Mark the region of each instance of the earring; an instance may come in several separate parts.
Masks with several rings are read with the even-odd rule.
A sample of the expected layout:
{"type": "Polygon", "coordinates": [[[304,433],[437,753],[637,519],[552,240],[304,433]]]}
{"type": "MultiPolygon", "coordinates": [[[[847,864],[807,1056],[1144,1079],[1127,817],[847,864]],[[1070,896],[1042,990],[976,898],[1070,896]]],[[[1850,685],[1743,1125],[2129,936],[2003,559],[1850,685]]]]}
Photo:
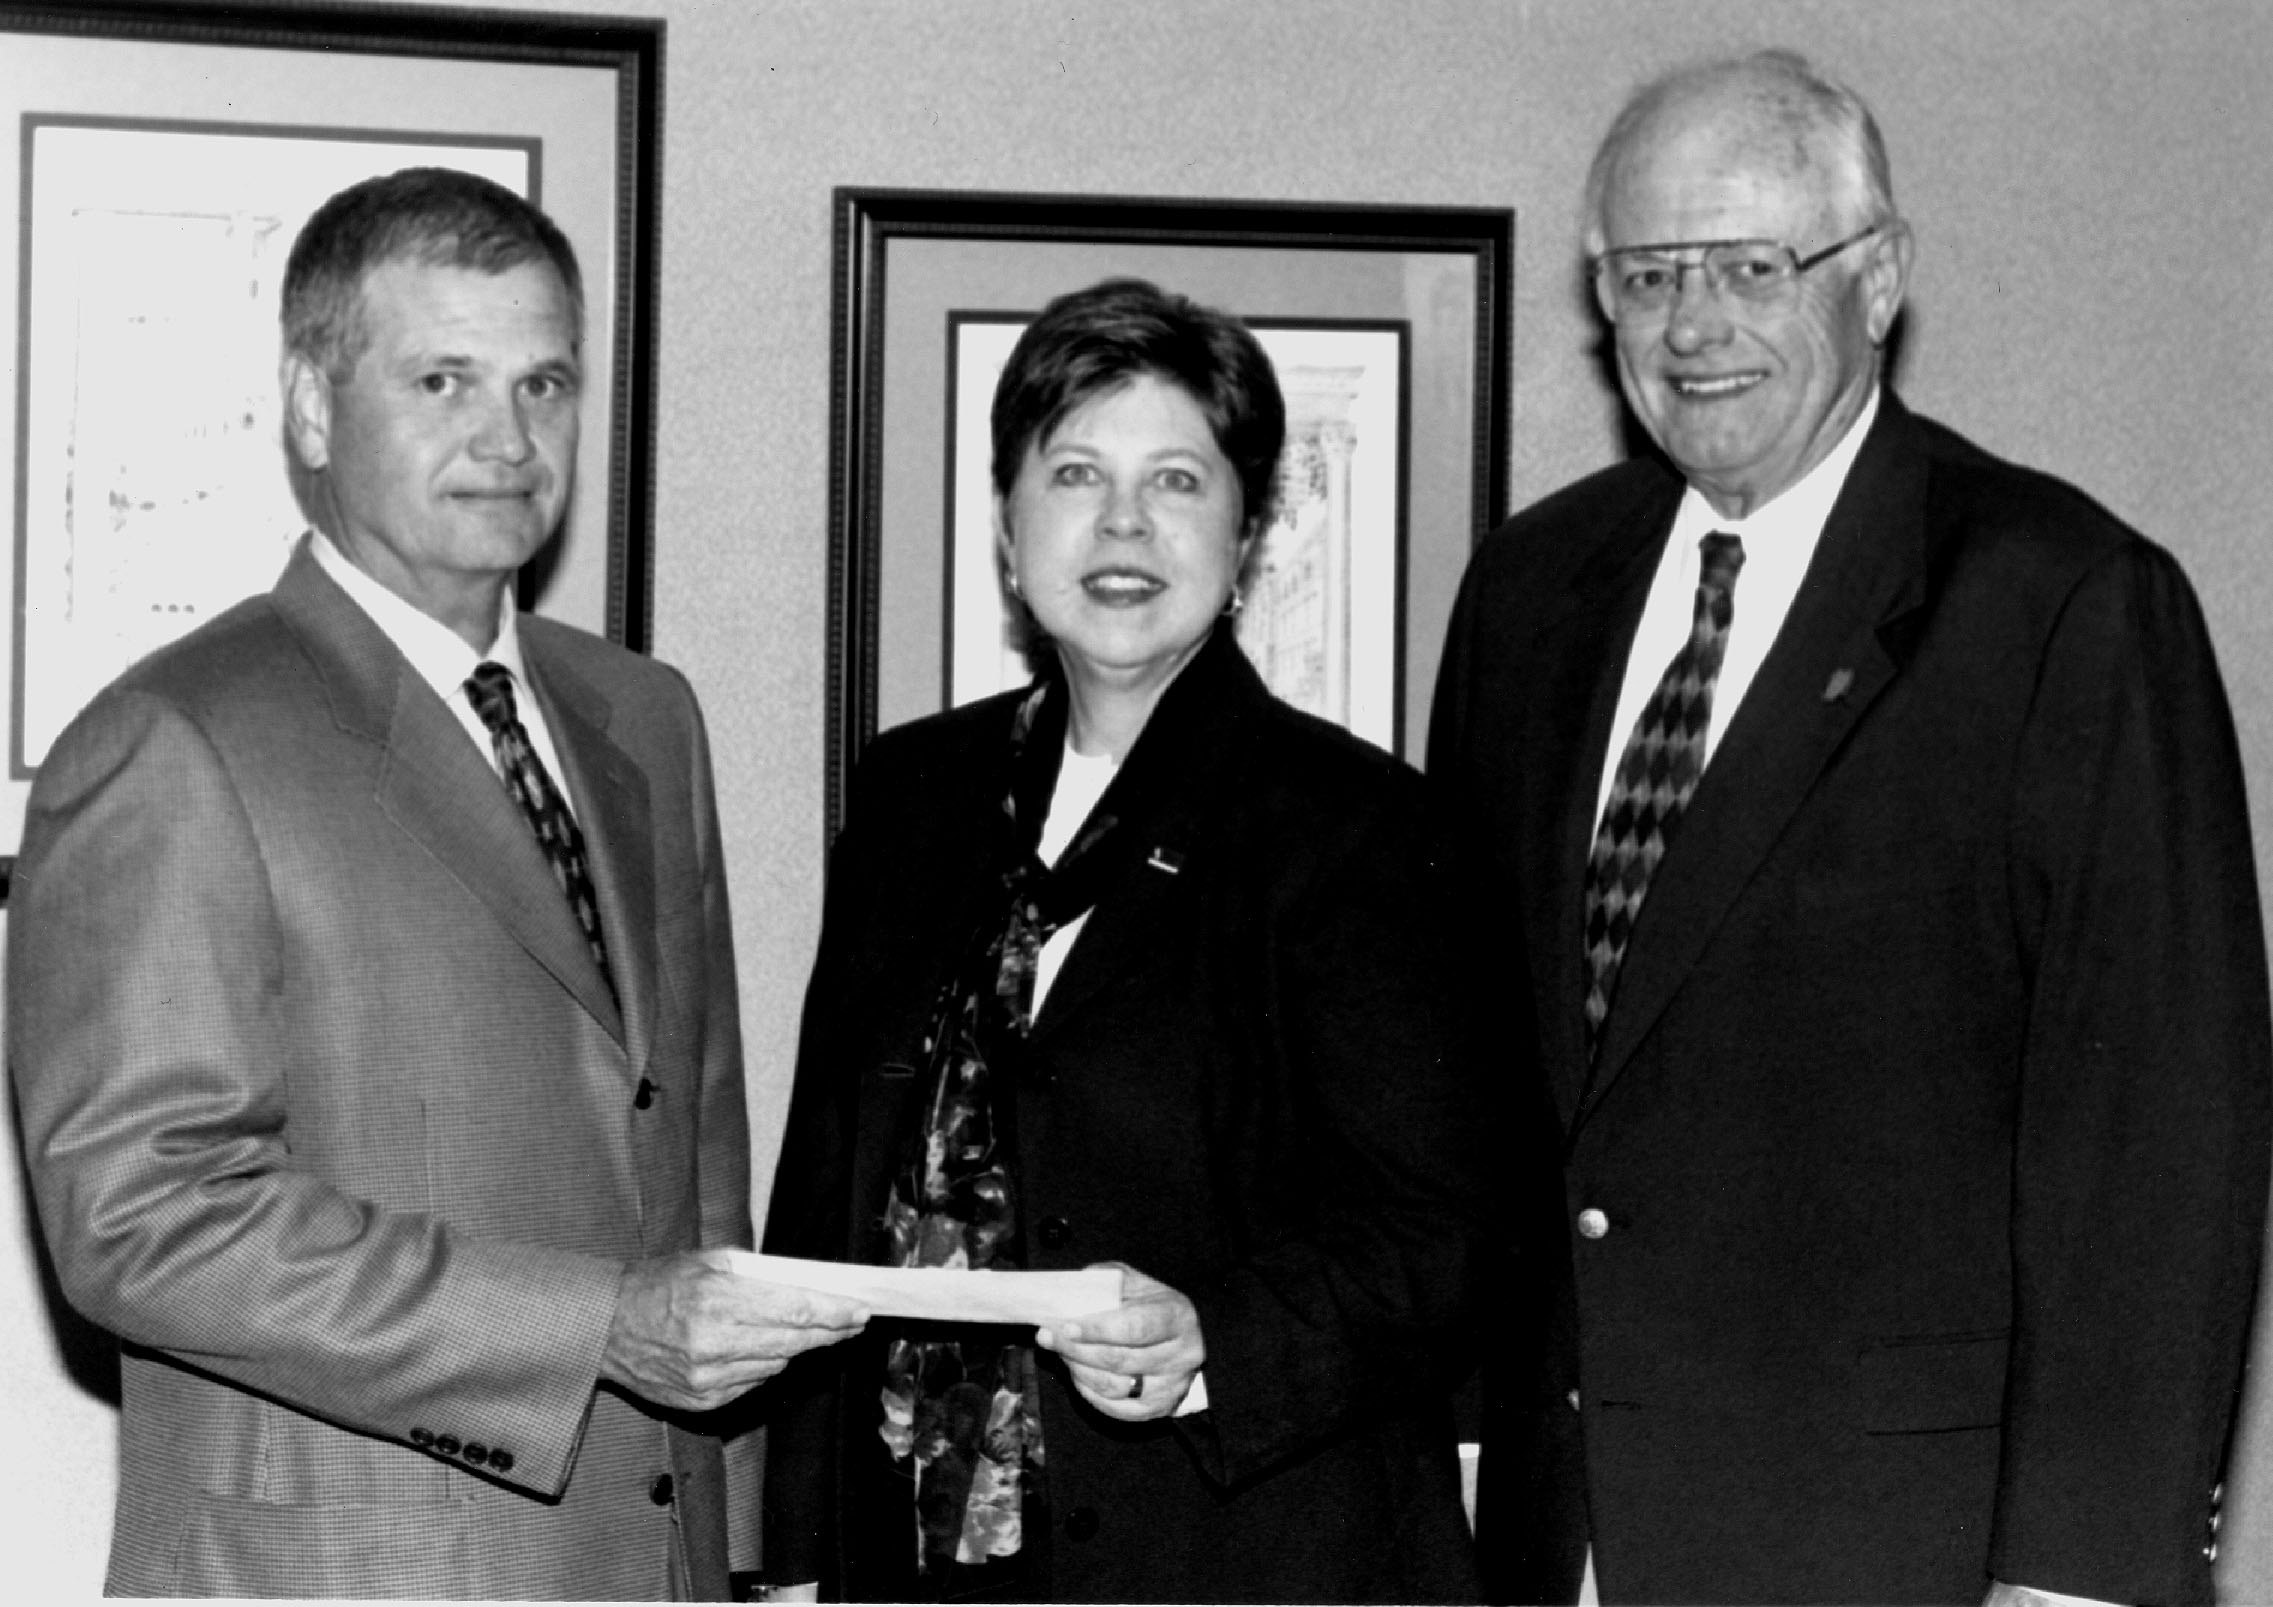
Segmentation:
{"type": "Polygon", "coordinates": [[[1006,585],[1012,599],[1016,601],[1023,601],[1022,592],[1018,576],[1014,570],[1006,571],[1006,585]]]}
{"type": "Polygon", "coordinates": [[[1230,593],[1223,611],[1224,618],[1236,619],[1243,611],[1245,599],[1241,591],[1235,589],[1230,593]]]}

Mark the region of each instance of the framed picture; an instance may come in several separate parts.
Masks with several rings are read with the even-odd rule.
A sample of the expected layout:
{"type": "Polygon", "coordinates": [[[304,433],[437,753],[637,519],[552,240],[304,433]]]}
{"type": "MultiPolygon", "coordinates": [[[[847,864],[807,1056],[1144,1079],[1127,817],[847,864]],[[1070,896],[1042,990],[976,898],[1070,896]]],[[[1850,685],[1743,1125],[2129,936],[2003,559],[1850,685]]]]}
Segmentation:
{"type": "Polygon", "coordinates": [[[996,554],[988,415],[994,386],[1016,337],[1053,296],[1130,273],[1239,315],[1256,333],[1278,372],[1290,419],[1276,514],[1239,624],[1240,642],[1278,694],[1394,752],[1418,759],[1442,636],[1471,544],[1504,515],[1508,423],[1505,386],[1514,219],[1511,211],[845,189],[836,192],[827,829],[836,830],[851,765],[876,731],[1024,683],[1029,670],[1007,632],[996,554]]]}
{"type": "MultiPolygon", "coordinates": [[[[286,479],[277,379],[279,286],[288,249],[311,210],[346,184],[409,165],[447,165],[482,173],[540,204],[572,240],[584,275],[586,396],[575,486],[562,532],[520,581],[523,604],[645,650],[650,630],[654,337],[664,25],[651,21],[387,5],[0,4],[0,137],[13,136],[17,181],[3,200],[17,249],[0,253],[0,305],[14,310],[13,369],[0,389],[12,555],[0,623],[0,663],[8,677],[5,777],[0,777],[0,856],[14,854],[32,779],[48,746],[93,693],[137,658],[272,583],[305,524],[286,479]]],[[[13,861],[0,857],[0,900],[13,861]]]]}

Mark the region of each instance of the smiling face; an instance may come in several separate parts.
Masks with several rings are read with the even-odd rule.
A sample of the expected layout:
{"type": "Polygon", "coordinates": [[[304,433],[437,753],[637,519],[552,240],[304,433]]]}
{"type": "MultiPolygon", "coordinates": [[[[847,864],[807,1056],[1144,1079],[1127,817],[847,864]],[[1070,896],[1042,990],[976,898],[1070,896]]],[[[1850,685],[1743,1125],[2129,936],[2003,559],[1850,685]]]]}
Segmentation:
{"type": "Polygon", "coordinates": [[[1077,699],[1096,693],[1155,698],[1206,639],[1229,599],[1250,542],[1236,470],[1220,449],[1202,409],[1181,385],[1144,373],[1077,406],[1047,437],[1030,444],[1008,496],[997,498],[997,536],[1019,592],[1055,645],[1077,699]]]}
{"type": "MultiPolygon", "coordinates": [[[[1613,333],[1623,390],[1642,424],[1689,481],[1725,516],[1742,517],[1791,487],[1832,450],[1867,402],[1878,373],[1880,347],[1900,305],[1911,250],[1907,232],[1896,221],[1887,231],[1800,275],[1790,306],[1750,307],[1710,292],[1699,273],[1684,274],[1682,292],[1662,315],[1619,322],[1613,333]]],[[[1725,93],[1671,104],[1638,133],[1610,178],[1599,223],[1605,248],[1730,239],[1764,239],[1792,245],[1803,258],[1873,220],[1848,216],[1838,172],[1819,152],[1799,152],[1788,132],[1770,130],[1741,98],[1725,93]]]]}
{"type": "Polygon", "coordinates": [[[362,283],[360,328],[367,341],[350,374],[332,377],[301,356],[285,365],[288,426],[301,461],[319,473],[324,528],[350,562],[484,652],[494,638],[500,595],[516,570],[551,538],[566,504],[578,439],[578,349],[575,307],[552,267],[531,262],[496,273],[393,261],[370,270],[362,283]]]}

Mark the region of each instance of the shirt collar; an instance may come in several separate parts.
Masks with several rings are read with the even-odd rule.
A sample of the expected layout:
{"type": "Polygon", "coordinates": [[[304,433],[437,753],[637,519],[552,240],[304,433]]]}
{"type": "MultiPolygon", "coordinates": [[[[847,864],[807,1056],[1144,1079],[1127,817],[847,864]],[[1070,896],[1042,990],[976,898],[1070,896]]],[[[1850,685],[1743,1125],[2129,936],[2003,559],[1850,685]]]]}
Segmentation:
{"type": "Polygon", "coordinates": [[[352,563],[322,531],[310,530],[309,541],[314,560],[377,625],[421,677],[446,702],[456,699],[476,666],[486,660],[504,665],[522,687],[528,685],[517,630],[517,609],[510,585],[501,592],[497,637],[486,654],[478,654],[452,630],[410,604],[352,563]]]}
{"type": "Polygon", "coordinates": [[[1862,410],[1832,451],[1794,485],[1743,519],[1732,520],[1718,513],[1694,484],[1687,488],[1676,516],[1673,540],[1691,547],[1705,534],[1721,531],[1741,538],[1748,554],[1795,545],[1812,550],[1879,411],[1880,388],[1874,384],[1862,410]]]}

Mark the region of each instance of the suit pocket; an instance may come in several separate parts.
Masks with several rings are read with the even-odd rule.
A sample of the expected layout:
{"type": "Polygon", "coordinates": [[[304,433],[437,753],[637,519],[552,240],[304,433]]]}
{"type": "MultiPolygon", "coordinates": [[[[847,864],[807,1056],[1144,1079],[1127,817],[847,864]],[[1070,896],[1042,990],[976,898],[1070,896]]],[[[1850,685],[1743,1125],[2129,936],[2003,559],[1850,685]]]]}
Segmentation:
{"type": "Polygon", "coordinates": [[[452,1598],[480,1594],[471,1537],[471,1504],[464,1501],[417,1507],[358,1503],[276,1503],[202,1493],[194,1498],[176,1556],[175,1596],[342,1598],[452,1598]]]}
{"type": "Polygon", "coordinates": [[[1857,1402],[1861,1428],[1867,1433],[1927,1433],[1997,1426],[2002,1420],[2005,1377],[2010,1341],[2009,1330],[1899,1338],[1866,1343],[1857,1366],[1857,1402]]]}

